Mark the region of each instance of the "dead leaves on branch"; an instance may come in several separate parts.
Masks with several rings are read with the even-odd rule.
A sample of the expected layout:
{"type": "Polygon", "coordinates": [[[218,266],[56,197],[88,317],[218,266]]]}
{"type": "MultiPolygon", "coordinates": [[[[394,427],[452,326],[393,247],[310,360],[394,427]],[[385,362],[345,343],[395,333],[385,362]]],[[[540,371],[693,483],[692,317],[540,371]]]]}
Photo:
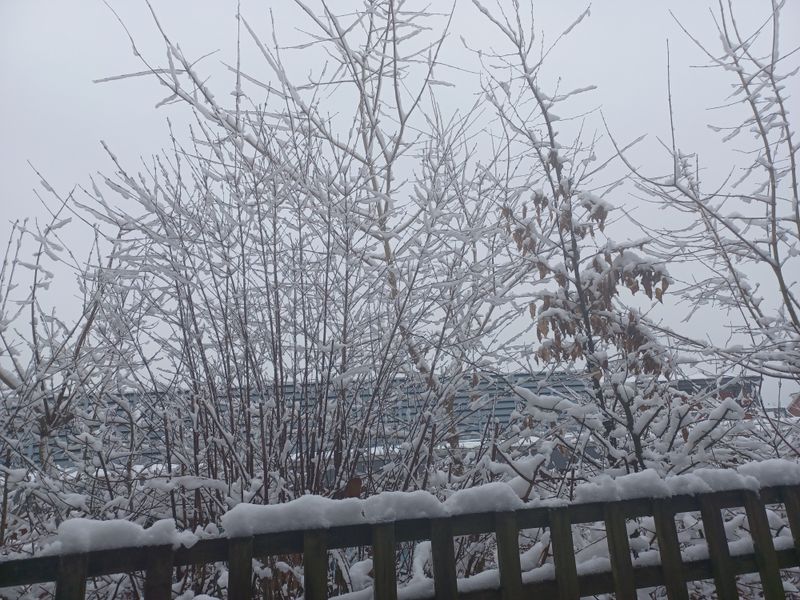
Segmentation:
{"type": "Polygon", "coordinates": [[[659,375],[665,371],[655,342],[641,321],[639,313],[632,309],[621,309],[618,301],[623,288],[635,295],[641,292],[649,299],[662,302],[671,281],[664,263],[639,255],[628,247],[615,247],[610,243],[600,250],[593,249],[586,259],[572,260],[577,243],[594,234],[594,226],[603,231],[610,209],[609,204],[594,195],[581,193],[559,199],[558,206],[540,192],[534,192],[531,214],[524,206],[518,219],[508,206],[500,211],[507,230],[520,253],[531,260],[541,283],[550,285],[546,291],[537,292],[528,304],[529,314],[536,323],[536,335],[540,343],[535,353],[538,362],[586,360],[590,352],[588,339],[614,346],[627,356],[636,356],[640,359],[632,363],[634,371],[659,375]],[[545,231],[552,231],[555,224],[559,233],[556,242],[561,251],[547,254],[542,252],[545,231]],[[564,262],[554,263],[553,256],[563,258],[564,262]],[[576,245],[570,245],[570,239],[575,239],[576,245]]]}

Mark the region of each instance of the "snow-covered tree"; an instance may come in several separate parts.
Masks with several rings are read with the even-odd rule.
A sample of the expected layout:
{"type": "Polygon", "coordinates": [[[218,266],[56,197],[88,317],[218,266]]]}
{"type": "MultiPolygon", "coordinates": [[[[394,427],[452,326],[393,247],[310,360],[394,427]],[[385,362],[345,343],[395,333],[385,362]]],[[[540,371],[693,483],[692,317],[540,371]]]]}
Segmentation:
{"type": "MultiPolygon", "coordinates": [[[[172,147],[134,172],[107,150],[114,171],[65,197],[44,185],[59,207],[48,224],[19,224],[14,230],[0,275],[0,464],[3,466],[0,537],[7,552],[35,552],[66,517],[88,516],[147,524],[168,517],[202,537],[217,534],[221,515],[240,502],[279,503],[310,493],[334,497],[425,489],[442,496],[485,482],[506,480],[521,498],[571,497],[575,484],[600,472],[683,472],[708,464],[733,463],[763,450],[741,443],[756,425],[742,422],[736,399],[720,400],[716,390],[679,391],[681,373],[675,351],[645,317],[639,301],[666,302],[674,289],[662,247],[654,254],[652,241],[614,242],[610,228],[619,181],[609,180],[596,137],[587,139],[574,120],[559,120],[590,87],[564,92],[547,82],[540,68],[553,49],[536,44],[531,16],[513,2],[513,12],[475,3],[487,26],[500,30],[508,49],[488,50],[466,41],[480,68],[479,94],[465,112],[447,110],[440,99],[453,69],[440,60],[453,15],[411,10],[403,2],[371,2],[366,9],[341,14],[331,4],[297,4],[312,29],[306,45],[286,48],[259,35],[243,15],[237,15],[241,40],[254,45],[264,62],[258,66],[234,64],[232,101],[219,101],[194,58],[184,54],[153,15],[167,53],[165,65],[144,61],[148,73],[169,92],[166,101],[185,104],[196,119],[188,140],[174,134],[172,147]],[[46,294],[51,278],[47,265],[71,266],[83,298],[81,313],[72,321],[55,316],[46,294]],[[464,443],[465,420],[503,394],[518,399],[511,420],[482,422],[479,439],[464,443]],[[88,261],[72,255],[59,234],[71,214],[88,224],[96,241],[88,261]],[[285,66],[285,52],[315,53],[325,58],[304,80],[285,66]]],[[[765,340],[792,341],[784,321],[749,320],[776,337],[761,340],[757,351],[747,350],[747,364],[767,374],[778,371],[778,354],[763,355],[765,340]]],[[[481,569],[496,559],[485,537],[458,542],[459,569],[462,575],[481,569]]],[[[688,211],[689,175],[676,159],[676,178],[655,188],[671,203],[688,211]]],[[[270,580],[276,598],[302,585],[294,559],[262,565],[282,574],[270,580]]],[[[338,553],[336,587],[347,591],[364,571],[363,557],[338,553]]],[[[193,574],[195,591],[220,592],[224,566],[193,574]]],[[[408,578],[428,569],[423,547],[408,555],[408,578]]],[[[546,560],[549,543],[537,537],[530,540],[530,561],[546,560]]],[[[772,220],[780,244],[790,244],[784,218],[772,220]]],[[[767,135],[779,136],[765,147],[793,148],[771,124],[767,135]]],[[[711,215],[723,214],[712,200],[696,200],[711,215]]],[[[770,159],[776,180],[792,179],[770,159]]],[[[98,596],[117,583],[98,579],[98,596]]],[[[568,35],[589,14],[587,9],[562,35],[568,35]]]]}
{"type": "MultiPolygon", "coordinates": [[[[534,365],[567,373],[585,382],[583,393],[560,396],[517,390],[527,402],[531,425],[553,422],[544,439],[566,450],[571,464],[582,476],[605,469],[639,470],[653,467],[665,472],[686,469],[708,459],[702,447],[711,447],[723,436],[734,437],[730,421],[741,417],[741,408],[732,400],[717,407],[711,396],[700,402],[677,389],[674,381],[684,376],[673,351],[663,344],[632,297],[641,291],[649,302],[662,302],[671,282],[665,258],[652,255],[648,238],[616,243],[606,227],[615,209],[613,199],[623,193],[619,180],[607,181],[607,161],[598,161],[598,136],[583,139],[584,121],[574,136],[564,139],[574,119],[558,117],[569,113],[575,97],[594,91],[592,86],[554,93],[545,91],[540,76],[544,56],[530,35],[532,17],[515,4],[515,12],[477,6],[502,34],[509,47],[481,53],[486,65],[485,92],[496,111],[509,153],[517,159],[514,170],[525,173],[524,179],[506,183],[514,198],[503,206],[503,216],[517,252],[532,265],[527,271],[535,281],[529,296],[529,314],[535,322],[536,345],[532,350],[534,365]],[[688,424],[702,422],[695,435],[686,434],[688,424]]],[[[588,14],[583,12],[564,34],[568,33],[588,14]]],[[[531,437],[531,430],[522,430],[521,437],[531,437]]]]}
{"type": "MultiPolygon", "coordinates": [[[[684,354],[695,352],[698,368],[745,370],[787,382],[790,391],[800,385],[800,306],[797,293],[800,239],[798,148],[790,111],[789,83],[798,71],[796,48],[786,48],[781,36],[784,2],[767,3],[763,22],[746,26],[737,20],[733,5],[721,3],[714,20],[721,45],[716,48],[707,47],[687,27],[684,31],[708,61],[708,68],[724,71],[732,90],[715,110],[715,123],[708,126],[720,135],[721,153],[731,158],[731,166],[716,182],[707,174],[709,159],[681,145],[680,115],[675,115],[669,90],[671,136],[668,145],[669,167],[666,175],[650,176],[651,169],[636,167],[625,151],[620,152],[644,195],[668,213],[668,226],[643,225],[655,243],[653,251],[682,267],[683,281],[676,292],[691,308],[685,321],[691,325],[702,321],[710,309],[727,317],[730,335],[724,340],[697,334],[698,329],[660,324],[659,328],[684,354]]],[[[797,454],[798,448],[793,426],[777,423],[766,411],[761,411],[762,431],[773,432],[760,441],[775,448],[777,452],[797,454]]]]}
{"type": "Polygon", "coordinates": [[[780,40],[782,3],[773,1],[763,23],[743,30],[731,6],[721,5],[715,20],[722,47],[709,49],[692,37],[709,62],[709,67],[725,70],[733,89],[718,113],[722,123],[708,126],[720,134],[721,143],[735,147],[740,157],[720,182],[705,181],[702,157],[680,146],[680,128],[672,127],[669,174],[651,178],[635,167],[638,185],[668,209],[685,216],[675,227],[656,229],[655,236],[671,260],[703,265],[706,275],[681,289],[681,294],[696,307],[713,306],[730,313],[734,336],[730,344],[712,346],[689,335],[684,340],[703,350],[711,349],[730,361],[767,376],[800,381],[800,306],[796,292],[800,230],[797,153],[798,148],[790,116],[787,83],[797,72],[794,48],[786,50],[780,40]]]}

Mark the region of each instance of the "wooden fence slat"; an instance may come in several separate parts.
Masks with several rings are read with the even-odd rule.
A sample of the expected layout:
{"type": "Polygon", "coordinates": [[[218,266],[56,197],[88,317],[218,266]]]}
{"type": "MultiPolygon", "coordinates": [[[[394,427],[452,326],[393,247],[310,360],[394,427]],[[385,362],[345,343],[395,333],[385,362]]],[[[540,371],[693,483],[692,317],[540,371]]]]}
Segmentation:
{"type": "Polygon", "coordinates": [[[800,486],[787,486],[781,489],[781,497],[785,506],[790,527],[794,541],[795,551],[800,562],[800,486]]]}
{"type": "Polygon", "coordinates": [[[59,556],[58,576],[56,584],[55,600],[84,600],[85,596],[88,561],[88,554],[71,554],[59,556]]]}
{"type": "Polygon", "coordinates": [[[519,530],[515,512],[497,512],[495,516],[495,527],[498,562],[500,576],[501,596],[502,600],[515,600],[523,598],[522,591],[521,568],[519,549],[519,530]]]}
{"type": "Polygon", "coordinates": [[[759,568],[765,599],[770,600],[786,600],[781,579],[777,556],[771,534],[767,515],[765,507],[759,496],[755,492],[747,491],[743,493],[745,508],[759,568]]]}
{"type": "Polygon", "coordinates": [[[611,565],[615,588],[615,597],[619,600],[636,600],[637,596],[632,562],[625,517],[618,503],[607,503],[604,508],[604,518],[611,565]]]}
{"type": "Polygon", "coordinates": [[[161,546],[150,549],[148,557],[145,577],[144,596],[145,600],[171,600],[172,596],[173,568],[174,555],[172,546],[161,546]]]}
{"type": "Polygon", "coordinates": [[[252,597],[252,571],[253,541],[252,537],[230,539],[228,545],[228,564],[229,568],[228,579],[228,600],[246,600],[252,597]]]}
{"type": "Polygon", "coordinates": [[[662,499],[653,500],[653,513],[665,586],[669,600],[689,600],[676,526],[675,521],[675,515],[668,500],[662,499]]]}
{"type": "Polygon", "coordinates": [[[731,558],[720,507],[714,495],[704,495],[699,498],[704,532],[711,562],[718,596],[719,600],[738,600],[739,596],[737,591],[736,580],[731,558]]]}
{"type": "Polygon", "coordinates": [[[558,588],[558,599],[563,600],[578,600],[580,595],[571,526],[568,509],[564,508],[551,508],[548,512],[548,517],[556,577],[558,588]]]}
{"type": "Polygon", "coordinates": [[[328,565],[327,536],[325,530],[311,530],[304,532],[303,546],[304,558],[304,596],[306,600],[328,600],[328,565]]]}
{"type": "Polygon", "coordinates": [[[431,520],[431,547],[433,566],[435,596],[436,600],[457,600],[458,596],[454,546],[452,524],[450,518],[437,518],[431,520]]]}
{"type": "Polygon", "coordinates": [[[396,564],[395,531],[394,523],[383,523],[372,526],[373,565],[374,599],[397,600],[396,564]]]}

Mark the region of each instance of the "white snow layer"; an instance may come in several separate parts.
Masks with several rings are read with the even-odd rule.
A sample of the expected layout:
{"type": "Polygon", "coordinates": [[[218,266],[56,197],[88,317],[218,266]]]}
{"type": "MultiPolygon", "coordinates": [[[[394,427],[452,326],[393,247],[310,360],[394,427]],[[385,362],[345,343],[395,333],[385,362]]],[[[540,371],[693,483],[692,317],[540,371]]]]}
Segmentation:
{"type": "Polygon", "coordinates": [[[304,496],[284,504],[268,505],[240,504],[223,515],[221,521],[227,537],[237,537],[297,529],[325,528],[341,525],[370,524],[404,519],[445,517],[465,513],[488,511],[505,511],[523,508],[525,504],[508,484],[496,482],[455,492],[443,503],[426,491],[402,492],[383,492],[363,500],[355,499],[337,500],[316,496],[304,496]]]}
{"type": "Polygon", "coordinates": [[[594,502],[620,500],[638,498],[662,498],[680,494],[694,495],[701,493],[734,490],[757,490],[763,487],[800,484],[800,463],[781,459],[772,459],[763,461],[744,464],[734,469],[710,469],[702,468],[686,474],[662,478],[652,469],[613,478],[607,475],[601,475],[590,482],[576,487],[575,497],[578,502],[594,502]]]}
{"type": "MultiPolygon", "coordinates": [[[[355,498],[336,500],[318,496],[304,496],[286,503],[273,505],[239,504],[222,516],[221,520],[226,538],[292,530],[322,528],[345,525],[368,524],[415,518],[436,518],[476,512],[508,511],[540,505],[552,505],[547,500],[530,503],[523,502],[510,484],[497,482],[458,491],[452,494],[443,503],[426,491],[402,492],[383,492],[363,500],[355,498]]],[[[640,498],[658,498],[681,494],[692,494],[739,489],[756,490],[767,486],[800,484],[800,463],[778,459],[740,465],[737,469],[699,469],[689,474],[661,477],[652,469],[613,478],[605,474],[576,488],[575,499],[580,503],[640,498]]],[[[159,520],[147,529],[131,521],[118,520],[98,521],[82,518],[65,520],[59,527],[55,540],[41,554],[60,554],[129,547],[166,545],[191,547],[198,539],[192,532],[179,532],[172,519],[159,520]]]]}
{"type": "Polygon", "coordinates": [[[60,523],[57,532],[57,539],[44,550],[41,554],[67,554],[130,547],[172,545],[175,549],[181,546],[190,547],[197,541],[197,537],[189,531],[178,532],[173,519],[165,519],[157,521],[147,529],[133,522],[122,520],[99,521],[83,518],[73,518],[60,523]]]}

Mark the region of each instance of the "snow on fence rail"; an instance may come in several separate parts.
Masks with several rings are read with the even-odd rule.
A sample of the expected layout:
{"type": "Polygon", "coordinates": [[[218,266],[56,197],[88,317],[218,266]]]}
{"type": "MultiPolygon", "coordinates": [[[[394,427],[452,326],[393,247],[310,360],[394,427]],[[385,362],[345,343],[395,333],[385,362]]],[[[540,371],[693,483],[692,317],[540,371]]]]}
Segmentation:
{"type": "Polygon", "coordinates": [[[40,556],[0,562],[0,588],[56,581],[56,599],[69,600],[85,597],[87,577],[144,571],[146,599],[171,599],[174,568],[218,562],[228,562],[227,598],[253,598],[253,558],[303,554],[305,599],[328,598],[329,549],[372,547],[373,587],[346,595],[350,598],[511,599],[529,597],[576,599],[582,596],[614,592],[619,599],[636,598],[637,589],[664,585],[668,598],[688,600],[687,582],[713,579],[719,599],[738,598],[736,575],[759,573],[765,599],[786,598],[780,570],[800,566],[800,465],[786,461],[771,461],[742,466],[737,471],[699,470],[690,475],[663,479],[648,471],[615,479],[605,477],[577,488],[577,502],[522,503],[506,484],[492,484],[458,492],[442,503],[426,492],[380,494],[364,500],[306,497],[281,505],[238,505],[223,517],[225,537],[198,540],[192,534],[177,532],[171,521],[160,521],[147,530],[129,522],[76,519],[62,523],[57,540],[40,556]],[[457,579],[453,537],[484,533],[495,534],[498,568],[467,579],[457,579]],[[397,544],[430,539],[433,578],[398,589],[396,571],[397,544]],[[573,526],[603,521],[609,558],[590,565],[577,565],[573,537],[573,526]],[[520,561],[519,531],[537,528],[549,528],[553,562],[524,573],[520,561]],[[626,520],[652,517],[659,550],[646,560],[633,560],[626,520]],[[681,551],[675,515],[699,511],[707,547],[693,552],[681,551]],[[730,544],[722,511],[733,508],[744,509],[749,527],[749,539],[730,544]],[[783,505],[791,534],[773,538],[766,506],[783,505]]]}

